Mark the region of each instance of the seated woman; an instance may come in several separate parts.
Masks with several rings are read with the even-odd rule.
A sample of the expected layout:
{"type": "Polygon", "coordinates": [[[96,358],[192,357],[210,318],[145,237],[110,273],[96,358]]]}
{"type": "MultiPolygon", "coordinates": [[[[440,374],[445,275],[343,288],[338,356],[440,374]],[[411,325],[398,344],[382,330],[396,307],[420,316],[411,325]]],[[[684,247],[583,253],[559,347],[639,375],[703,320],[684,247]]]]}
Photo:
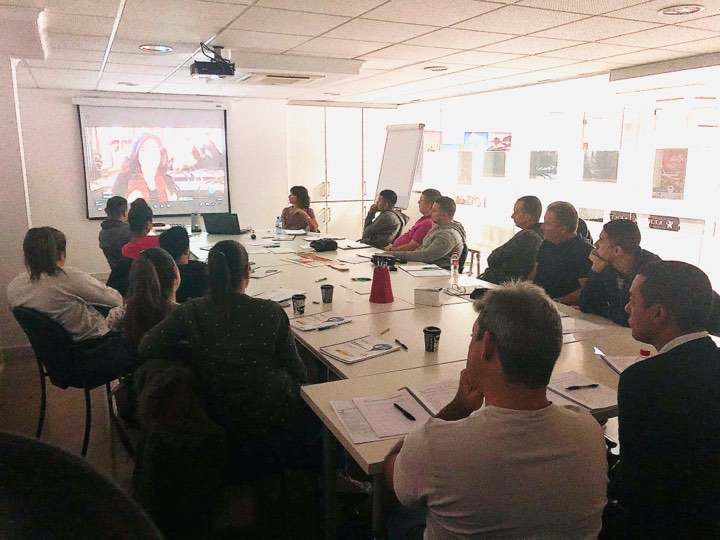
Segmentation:
{"type": "Polygon", "coordinates": [[[28,230],[22,245],[27,271],[18,276],[8,285],[7,292],[8,301],[12,308],[20,306],[36,310],[48,316],[62,326],[89,356],[88,363],[96,373],[103,375],[119,375],[133,369],[136,364],[135,356],[123,337],[111,333],[105,318],[97,308],[113,308],[122,305],[122,296],[115,290],[103,284],[85,272],[66,266],[66,238],[62,232],[51,227],[37,227],[28,230]]]}
{"type": "Polygon", "coordinates": [[[170,315],[147,333],[141,342],[139,352],[143,359],[176,358],[180,343],[190,347],[190,366],[199,382],[199,391],[206,403],[209,417],[226,430],[234,457],[232,462],[243,463],[241,475],[258,474],[293,464],[314,454],[306,447],[317,442],[317,429],[309,428],[305,421],[308,413],[300,397],[300,385],[306,381],[305,367],[297,352],[286,313],[276,302],[255,298],[244,293],[249,282],[249,261],[245,248],[236,241],[224,240],[215,244],[208,254],[210,296],[189,301],[177,306],[170,315]]]}
{"type": "Polygon", "coordinates": [[[122,247],[122,255],[127,258],[136,259],[142,251],[146,249],[159,247],[159,236],[147,236],[152,228],[153,213],[152,210],[144,199],[136,199],[131,205],[128,215],[128,221],[131,234],[131,240],[122,247]]]}
{"type": "Polygon", "coordinates": [[[125,306],[113,308],[108,315],[107,322],[113,330],[121,331],[132,346],[137,347],[145,333],[165,318],[176,306],[176,293],[180,283],[180,276],[174,260],[165,250],[158,248],[151,248],[142,252],[138,258],[133,262],[130,273],[128,297],[125,306]]]}
{"type": "Polygon", "coordinates": [[[288,197],[291,206],[287,207],[283,210],[281,215],[282,225],[284,229],[297,230],[303,229],[312,232],[318,231],[319,227],[313,211],[310,207],[310,198],[307,189],[303,186],[293,186],[288,197]]]}

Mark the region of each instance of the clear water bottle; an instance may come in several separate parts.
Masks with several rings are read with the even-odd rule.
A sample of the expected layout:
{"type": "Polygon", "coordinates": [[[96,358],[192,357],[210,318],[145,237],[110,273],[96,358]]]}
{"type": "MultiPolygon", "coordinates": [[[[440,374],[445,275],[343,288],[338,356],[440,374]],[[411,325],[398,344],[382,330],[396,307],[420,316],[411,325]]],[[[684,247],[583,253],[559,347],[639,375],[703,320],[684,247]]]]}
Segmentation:
{"type": "Polygon", "coordinates": [[[459,256],[456,250],[451,256],[450,265],[450,270],[451,274],[450,279],[451,284],[454,288],[458,286],[459,270],[459,256]]]}
{"type": "Polygon", "coordinates": [[[274,232],[275,240],[280,240],[282,232],[282,221],[280,216],[276,217],[274,232]]]}

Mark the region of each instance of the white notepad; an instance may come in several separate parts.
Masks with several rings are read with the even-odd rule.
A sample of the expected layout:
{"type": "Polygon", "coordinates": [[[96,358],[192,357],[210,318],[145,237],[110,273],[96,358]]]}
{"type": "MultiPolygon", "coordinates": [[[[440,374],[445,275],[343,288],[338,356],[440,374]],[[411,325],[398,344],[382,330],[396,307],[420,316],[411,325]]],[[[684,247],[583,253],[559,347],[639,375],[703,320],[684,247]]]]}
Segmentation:
{"type": "Polygon", "coordinates": [[[336,326],[352,322],[350,318],[344,316],[334,312],[325,312],[294,319],[289,324],[294,328],[303,331],[307,331],[336,326]]]}
{"type": "Polygon", "coordinates": [[[378,437],[385,437],[405,435],[417,427],[422,425],[430,418],[429,414],[405,388],[391,393],[352,399],[378,437]],[[394,405],[396,404],[413,416],[414,420],[407,418],[405,414],[394,405]]]}
{"type": "Polygon", "coordinates": [[[451,379],[423,385],[408,385],[407,390],[427,409],[429,413],[435,416],[448,404],[452,401],[457,393],[459,383],[459,379],[451,379]]]}
{"type": "Polygon", "coordinates": [[[320,349],[323,353],[335,359],[348,364],[351,364],[400,350],[400,346],[394,342],[384,339],[379,336],[365,336],[337,344],[321,347],[320,349]]]}
{"type": "Polygon", "coordinates": [[[278,288],[260,293],[254,296],[257,298],[272,300],[279,303],[286,301],[291,299],[293,295],[298,294],[305,294],[305,291],[292,289],[282,288],[278,288]]]}
{"type": "Polygon", "coordinates": [[[647,359],[649,357],[635,356],[610,356],[603,353],[598,347],[594,347],[594,353],[607,363],[609,367],[619,374],[632,365],[640,361],[647,359]]]}
{"type": "Polygon", "coordinates": [[[594,413],[611,411],[617,407],[617,391],[598,383],[574,371],[561,373],[553,377],[548,386],[549,389],[567,399],[588,409],[594,413]],[[582,388],[574,390],[568,390],[568,387],[575,386],[584,386],[597,383],[597,387],[589,388],[582,388]]]}

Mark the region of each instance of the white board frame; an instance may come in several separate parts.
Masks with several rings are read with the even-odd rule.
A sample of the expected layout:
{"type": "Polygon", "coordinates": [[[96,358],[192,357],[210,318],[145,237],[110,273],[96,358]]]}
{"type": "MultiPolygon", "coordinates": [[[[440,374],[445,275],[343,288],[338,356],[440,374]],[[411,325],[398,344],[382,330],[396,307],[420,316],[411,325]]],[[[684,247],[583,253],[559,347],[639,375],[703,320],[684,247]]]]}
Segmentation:
{"type": "Polygon", "coordinates": [[[386,157],[388,149],[389,135],[391,131],[410,130],[418,130],[420,134],[414,154],[414,160],[408,186],[406,192],[401,193],[395,188],[398,199],[396,207],[403,209],[407,209],[409,205],[413,184],[417,182],[421,181],[422,167],[423,141],[425,124],[420,123],[418,124],[404,124],[388,125],[386,128],[386,139],[380,168],[375,196],[375,201],[380,191],[390,188],[382,184],[383,176],[383,172],[386,162],[386,157]]]}

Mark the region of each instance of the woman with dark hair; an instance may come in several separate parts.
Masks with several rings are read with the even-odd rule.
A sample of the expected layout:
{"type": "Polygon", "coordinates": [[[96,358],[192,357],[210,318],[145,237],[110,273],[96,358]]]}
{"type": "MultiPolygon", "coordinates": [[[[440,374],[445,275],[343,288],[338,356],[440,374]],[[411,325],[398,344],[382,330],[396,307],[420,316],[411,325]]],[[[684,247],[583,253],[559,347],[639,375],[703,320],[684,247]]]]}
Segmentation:
{"type": "Polygon", "coordinates": [[[132,259],[137,259],[141,252],[147,249],[159,247],[159,236],[147,236],[152,228],[153,214],[152,210],[144,199],[137,199],[132,202],[128,215],[128,221],[131,234],[131,240],[123,246],[121,251],[123,256],[132,259]]]}
{"type": "Polygon", "coordinates": [[[310,199],[308,191],[304,186],[293,186],[290,190],[288,201],[292,205],[283,209],[281,216],[283,227],[284,229],[297,230],[304,229],[311,232],[319,231],[319,227],[313,211],[310,207],[310,199]]]}
{"type": "Polygon", "coordinates": [[[113,330],[122,330],[129,342],[136,348],[146,332],[166,317],[175,306],[176,291],[180,283],[180,276],[174,260],[165,250],[158,248],[151,248],[142,252],[138,258],[133,262],[130,273],[128,297],[125,306],[112,309],[108,316],[108,323],[113,330]]]}
{"type": "Polygon", "coordinates": [[[167,173],[169,166],[169,160],[167,152],[158,136],[146,133],[136,140],[129,156],[115,182],[112,193],[125,196],[130,202],[140,198],[164,203],[170,201],[177,200],[177,189],[174,183],[167,173]]]}
{"type": "Polygon", "coordinates": [[[97,308],[113,308],[122,305],[122,296],[115,290],[103,284],[85,272],[66,266],[66,238],[62,232],[51,227],[37,227],[28,230],[22,245],[27,271],[16,277],[7,288],[8,301],[12,308],[20,306],[36,310],[46,315],[61,325],[77,343],[92,340],[87,352],[92,356],[87,365],[99,373],[119,375],[135,367],[135,358],[121,337],[111,333],[105,318],[97,308]]]}
{"type": "Polygon", "coordinates": [[[297,352],[286,313],[276,302],[252,297],[245,294],[249,279],[249,261],[245,248],[236,241],[224,240],[214,245],[208,256],[210,295],[202,298],[190,300],[176,307],[170,315],[147,333],[141,342],[139,350],[142,359],[173,358],[179,342],[190,346],[190,365],[199,382],[199,391],[206,403],[209,417],[226,429],[235,458],[231,461],[241,464],[245,475],[262,473],[307,459],[308,442],[306,410],[300,397],[300,385],[306,381],[305,367],[297,352]]]}

